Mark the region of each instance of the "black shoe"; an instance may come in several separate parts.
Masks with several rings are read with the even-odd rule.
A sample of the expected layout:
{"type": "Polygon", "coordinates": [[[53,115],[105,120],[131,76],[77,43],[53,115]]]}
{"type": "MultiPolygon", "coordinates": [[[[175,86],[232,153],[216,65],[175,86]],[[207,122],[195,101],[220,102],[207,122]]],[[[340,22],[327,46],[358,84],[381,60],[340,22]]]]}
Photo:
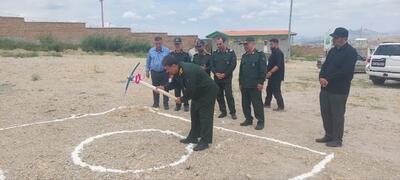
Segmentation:
{"type": "Polygon", "coordinates": [[[262,123],[257,123],[256,128],[255,126],[255,130],[260,130],[264,129],[264,124],[262,123]]]}
{"type": "Polygon", "coordinates": [[[152,107],[155,108],[159,108],[159,105],[153,104],[152,107]]]}
{"type": "Polygon", "coordinates": [[[271,105],[265,104],[264,103],[264,108],[271,108],[271,105]]]}
{"type": "Polygon", "coordinates": [[[227,116],[227,114],[226,113],[222,113],[217,117],[219,118],[223,118],[227,116]]]}
{"type": "Polygon", "coordinates": [[[326,146],[331,147],[341,147],[342,146],[342,142],[340,141],[330,141],[326,143],[326,146]]]}
{"type": "Polygon", "coordinates": [[[284,111],[284,108],[275,108],[277,109],[273,109],[273,111],[280,112],[284,111]]]}
{"type": "Polygon", "coordinates": [[[181,109],[181,107],[180,106],[176,106],[174,110],[176,111],[180,111],[181,109]]]}
{"type": "Polygon", "coordinates": [[[324,138],[315,139],[316,142],[319,143],[326,143],[332,140],[330,139],[332,138],[330,138],[326,136],[322,137],[324,138]]]}
{"type": "Polygon", "coordinates": [[[180,142],[184,144],[191,144],[189,143],[197,144],[198,143],[198,139],[196,138],[184,138],[186,139],[181,139],[180,142]]]}
{"type": "Polygon", "coordinates": [[[164,110],[169,110],[169,106],[164,106],[164,110]]]}
{"type": "Polygon", "coordinates": [[[238,119],[237,118],[236,114],[231,114],[232,119],[234,120],[238,119]]]}
{"type": "Polygon", "coordinates": [[[187,112],[189,111],[189,105],[185,105],[184,107],[184,111],[187,112]]]}
{"type": "Polygon", "coordinates": [[[196,145],[193,149],[195,151],[201,151],[206,149],[209,148],[209,144],[207,143],[200,143],[196,145]]]}
{"type": "Polygon", "coordinates": [[[249,126],[253,124],[253,122],[248,120],[243,121],[245,122],[240,123],[240,126],[249,126]]]}

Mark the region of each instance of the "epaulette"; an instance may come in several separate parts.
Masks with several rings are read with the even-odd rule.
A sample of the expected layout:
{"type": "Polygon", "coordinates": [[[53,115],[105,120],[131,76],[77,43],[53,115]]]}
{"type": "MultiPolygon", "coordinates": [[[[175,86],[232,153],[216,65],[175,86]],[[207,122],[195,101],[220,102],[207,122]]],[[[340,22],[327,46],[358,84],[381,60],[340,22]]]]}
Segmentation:
{"type": "Polygon", "coordinates": [[[183,68],[180,68],[179,72],[179,76],[182,76],[183,74],[183,68]]]}

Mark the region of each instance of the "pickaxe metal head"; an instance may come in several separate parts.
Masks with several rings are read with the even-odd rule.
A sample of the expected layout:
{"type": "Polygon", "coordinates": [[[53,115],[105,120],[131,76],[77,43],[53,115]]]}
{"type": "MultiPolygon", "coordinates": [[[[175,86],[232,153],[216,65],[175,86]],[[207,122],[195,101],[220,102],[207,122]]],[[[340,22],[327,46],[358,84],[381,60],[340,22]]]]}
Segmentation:
{"type": "Polygon", "coordinates": [[[135,77],[134,74],[134,73],[140,64],[140,62],[136,64],[136,65],[130,74],[127,78],[127,81],[125,89],[125,95],[126,93],[128,88],[131,81],[133,81],[134,77],[135,77]]]}

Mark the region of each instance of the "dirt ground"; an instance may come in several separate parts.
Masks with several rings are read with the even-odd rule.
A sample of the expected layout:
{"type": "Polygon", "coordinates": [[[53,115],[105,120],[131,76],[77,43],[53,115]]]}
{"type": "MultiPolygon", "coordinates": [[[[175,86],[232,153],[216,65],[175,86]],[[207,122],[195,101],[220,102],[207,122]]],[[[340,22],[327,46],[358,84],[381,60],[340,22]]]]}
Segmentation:
{"type": "MultiPolygon", "coordinates": [[[[183,162],[172,167],[138,173],[97,172],[74,163],[71,154],[80,143],[91,137],[111,132],[126,130],[130,131],[146,129],[169,130],[186,136],[190,128],[190,123],[155,113],[145,107],[152,105],[152,92],[133,83],[125,97],[124,90],[127,75],[138,61],[142,62],[139,71],[143,73],[144,59],[107,55],[102,56],[90,55],[67,54],[62,57],[41,57],[17,59],[13,58],[0,58],[0,180],[3,174],[6,179],[289,179],[311,171],[325,157],[302,149],[263,139],[243,135],[218,128],[214,128],[214,141],[209,150],[198,152],[194,152],[183,162]],[[131,106],[128,108],[113,109],[121,106],[131,106]],[[113,110],[102,114],[85,114],[103,112],[113,110]],[[78,118],[61,119],[73,116],[78,118]]],[[[237,81],[237,69],[234,83],[236,105],[239,119],[235,121],[228,118],[214,120],[214,125],[220,127],[261,137],[273,138],[330,154],[334,152],[334,158],[319,172],[310,179],[400,179],[400,138],[400,82],[389,81],[385,86],[373,86],[366,74],[356,74],[348,102],[345,127],[344,144],[342,148],[328,148],[323,144],[318,144],[313,140],[324,135],[319,111],[317,69],[314,62],[287,62],[286,80],[283,86],[286,112],[276,112],[266,109],[266,129],[257,132],[251,127],[240,127],[239,124],[243,119],[237,81]]],[[[161,166],[177,161],[185,154],[185,145],[179,143],[177,137],[157,132],[137,132],[116,134],[96,139],[84,146],[79,155],[85,163],[101,166],[108,169],[127,170],[135,170],[161,166]]],[[[170,101],[171,111],[155,110],[160,113],[165,113],[189,119],[189,113],[173,111],[174,104],[170,101]]]]}

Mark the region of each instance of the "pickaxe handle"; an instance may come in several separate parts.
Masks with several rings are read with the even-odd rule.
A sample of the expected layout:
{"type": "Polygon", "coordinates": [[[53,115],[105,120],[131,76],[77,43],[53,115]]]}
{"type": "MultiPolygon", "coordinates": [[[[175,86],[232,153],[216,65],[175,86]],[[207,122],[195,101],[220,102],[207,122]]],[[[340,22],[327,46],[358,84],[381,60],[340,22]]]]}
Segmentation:
{"type": "Polygon", "coordinates": [[[155,91],[159,92],[159,93],[169,97],[170,98],[174,100],[178,99],[173,95],[167,92],[152,85],[144,81],[139,81],[139,84],[145,85],[144,86],[149,88],[155,91]]]}

